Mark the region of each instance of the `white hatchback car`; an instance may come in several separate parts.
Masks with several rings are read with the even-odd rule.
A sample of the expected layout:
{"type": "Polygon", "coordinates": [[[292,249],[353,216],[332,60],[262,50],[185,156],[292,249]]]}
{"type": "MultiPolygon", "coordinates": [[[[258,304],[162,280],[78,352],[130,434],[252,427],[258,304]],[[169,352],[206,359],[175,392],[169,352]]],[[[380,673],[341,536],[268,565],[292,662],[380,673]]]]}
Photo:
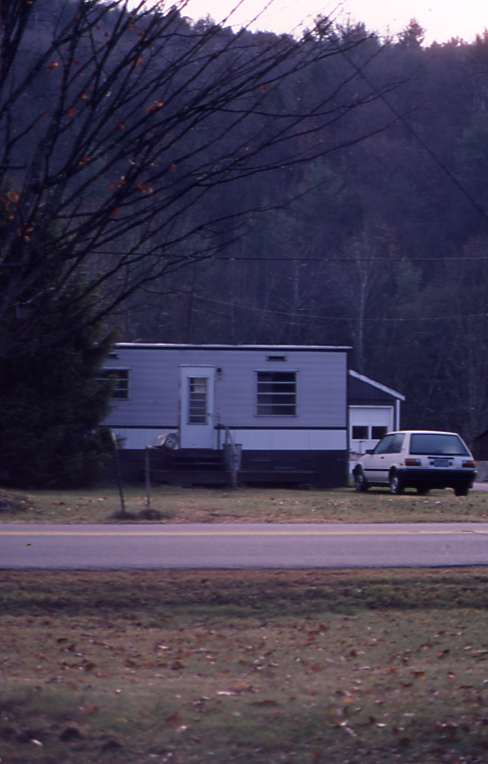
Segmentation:
{"type": "Polygon", "coordinates": [[[419,494],[426,494],[432,488],[452,488],[457,496],[467,496],[476,476],[476,465],[471,452],[458,434],[449,432],[427,431],[401,431],[389,433],[381,439],[375,448],[360,457],[353,471],[355,487],[357,491],[366,491],[369,486],[378,486],[389,485],[392,494],[402,494],[407,487],[416,488],[419,494]]]}

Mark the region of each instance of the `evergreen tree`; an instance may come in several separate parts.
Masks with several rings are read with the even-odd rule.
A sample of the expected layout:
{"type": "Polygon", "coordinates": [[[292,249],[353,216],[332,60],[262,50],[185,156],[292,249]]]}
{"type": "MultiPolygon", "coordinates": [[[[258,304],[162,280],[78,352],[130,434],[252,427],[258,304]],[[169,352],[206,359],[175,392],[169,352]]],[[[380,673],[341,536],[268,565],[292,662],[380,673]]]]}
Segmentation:
{"type": "Polygon", "coordinates": [[[0,442],[0,479],[3,484],[20,487],[81,486],[100,478],[109,463],[112,445],[109,435],[99,425],[110,409],[110,383],[100,379],[100,369],[111,347],[113,338],[103,333],[100,324],[87,329],[78,324],[72,310],[73,284],[71,288],[56,297],[57,307],[64,315],[66,330],[63,340],[54,345],[46,341],[50,332],[50,318],[39,317],[29,337],[23,340],[21,352],[0,360],[0,428],[3,436],[0,442]]]}
{"type": "MultiPolygon", "coordinates": [[[[0,322],[0,334],[10,345],[10,353],[0,356],[0,426],[3,437],[0,442],[0,479],[4,484],[22,487],[72,486],[85,484],[100,477],[107,464],[112,447],[111,441],[99,426],[109,411],[111,383],[100,379],[100,370],[113,342],[113,336],[105,331],[101,322],[86,320],[97,296],[89,293],[81,277],[69,278],[65,269],[56,262],[55,247],[51,241],[51,267],[49,267],[49,245],[41,253],[32,250],[29,261],[21,263],[24,274],[31,273],[31,288],[26,293],[22,304],[14,304],[0,322]],[[29,325],[29,333],[17,338],[17,327],[29,325]],[[42,256],[45,261],[39,277],[39,261],[42,256]]],[[[7,289],[20,257],[19,251],[7,264],[0,265],[0,295],[7,289]]]]}

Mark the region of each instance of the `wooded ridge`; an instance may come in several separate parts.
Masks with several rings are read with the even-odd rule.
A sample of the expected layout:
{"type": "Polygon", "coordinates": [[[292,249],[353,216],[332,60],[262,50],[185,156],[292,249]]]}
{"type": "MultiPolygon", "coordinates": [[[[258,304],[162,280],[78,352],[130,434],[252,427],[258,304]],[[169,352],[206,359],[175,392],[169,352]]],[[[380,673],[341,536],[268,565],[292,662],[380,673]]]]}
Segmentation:
{"type": "Polygon", "coordinates": [[[353,346],[352,367],[405,394],[404,426],[458,429],[469,442],[488,427],[488,308],[488,33],[481,31],[474,44],[456,40],[424,47],[421,28],[413,21],[397,39],[384,40],[360,24],[339,25],[322,18],[301,39],[222,27],[208,19],[192,22],[184,16],[184,6],[128,9],[123,2],[36,0],[30,4],[2,1],[0,95],[0,188],[1,192],[0,349],[3,359],[14,357],[33,340],[44,352],[64,341],[69,331],[65,318],[66,298],[70,303],[70,319],[83,331],[102,325],[127,341],[253,344],[336,344],[353,346]],[[50,328],[39,330],[41,316],[50,328]]]}

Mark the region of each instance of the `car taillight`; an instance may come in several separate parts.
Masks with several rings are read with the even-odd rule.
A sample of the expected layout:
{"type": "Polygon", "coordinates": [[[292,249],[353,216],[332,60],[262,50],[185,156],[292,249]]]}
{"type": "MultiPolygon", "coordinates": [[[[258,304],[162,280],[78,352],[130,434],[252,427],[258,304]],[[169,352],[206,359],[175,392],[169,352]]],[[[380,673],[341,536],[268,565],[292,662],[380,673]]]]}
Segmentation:
{"type": "Polygon", "coordinates": [[[417,466],[421,466],[421,460],[417,459],[413,459],[407,458],[405,460],[405,466],[409,466],[412,467],[417,466]]]}
{"type": "Polygon", "coordinates": [[[476,465],[475,461],[464,461],[462,464],[463,468],[475,468],[476,466],[476,465]]]}

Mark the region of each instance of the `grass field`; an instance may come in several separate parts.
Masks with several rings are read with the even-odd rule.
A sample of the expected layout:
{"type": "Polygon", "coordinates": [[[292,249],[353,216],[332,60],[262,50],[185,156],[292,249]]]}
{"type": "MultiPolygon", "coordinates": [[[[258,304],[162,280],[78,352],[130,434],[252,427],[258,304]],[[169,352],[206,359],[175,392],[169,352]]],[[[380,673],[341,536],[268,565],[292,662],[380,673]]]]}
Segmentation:
{"type": "Polygon", "coordinates": [[[383,764],[484,763],[488,758],[488,572],[483,569],[445,571],[336,571],[67,573],[59,572],[0,572],[0,758],[3,764],[86,764],[90,762],[200,764],[238,762],[253,764],[383,764]]]}
{"type": "MultiPolygon", "coordinates": [[[[231,764],[486,764],[488,758],[488,570],[482,568],[447,570],[340,571],[60,572],[0,572],[0,764],[231,764]]],[[[416,495],[392,496],[381,490],[356,495],[352,490],[314,491],[240,489],[236,491],[163,487],[153,491],[150,505],[160,513],[158,521],[141,517],[146,501],[143,489],[124,489],[126,512],[137,522],[407,522],[487,521],[488,494],[480,491],[459,499],[449,491],[433,491],[427,498],[416,495]]],[[[118,492],[113,487],[69,492],[0,493],[1,522],[113,523],[120,508],[118,492]]]]}
{"type": "MultiPolygon", "coordinates": [[[[453,522],[461,521],[486,522],[488,518],[488,491],[472,491],[468,497],[455,497],[451,490],[432,491],[428,496],[419,496],[413,491],[406,492],[404,496],[391,496],[386,489],[371,490],[361,495],[350,488],[326,491],[309,490],[241,488],[235,491],[220,489],[196,488],[191,489],[172,486],[160,486],[152,490],[150,506],[159,514],[158,520],[148,520],[144,515],[146,496],[143,487],[124,487],[124,500],[127,519],[139,522],[166,522],[177,523],[200,522],[453,522]]],[[[58,491],[0,492],[0,522],[93,523],[119,522],[117,515],[121,509],[119,493],[115,486],[63,492],[58,491]]]]}

